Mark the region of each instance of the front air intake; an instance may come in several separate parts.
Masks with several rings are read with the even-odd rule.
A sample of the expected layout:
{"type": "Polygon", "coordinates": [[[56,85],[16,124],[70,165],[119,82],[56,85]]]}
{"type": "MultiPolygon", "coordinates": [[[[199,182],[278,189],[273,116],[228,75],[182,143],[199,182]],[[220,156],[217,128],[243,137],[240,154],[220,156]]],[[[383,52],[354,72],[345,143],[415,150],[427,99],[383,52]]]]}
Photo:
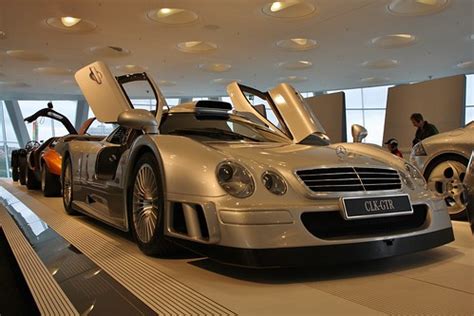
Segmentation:
{"type": "Polygon", "coordinates": [[[320,168],[316,169],[300,170],[295,173],[310,191],[317,192],[349,192],[366,191],[389,190],[397,190],[401,188],[401,181],[398,172],[392,169],[384,168],[350,167],[342,167],[338,168],[320,168]]]}

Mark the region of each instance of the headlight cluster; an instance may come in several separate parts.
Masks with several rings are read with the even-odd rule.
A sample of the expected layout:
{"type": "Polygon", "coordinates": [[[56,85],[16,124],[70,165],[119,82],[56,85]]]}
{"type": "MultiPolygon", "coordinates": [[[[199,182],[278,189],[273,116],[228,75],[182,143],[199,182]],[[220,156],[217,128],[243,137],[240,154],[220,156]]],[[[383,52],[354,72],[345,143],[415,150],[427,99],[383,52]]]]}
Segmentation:
{"type": "Polygon", "coordinates": [[[425,150],[421,142],[419,142],[413,147],[412,151],[415,157],[416,156],[425,156],[427,155],[425,150]]]}
{"type": "MultiPolygon", "coordinates": [[[[240,198],[246,198],[253,194],[255,190],[255,183],[251,174],[244,166],[232,161],[224,161],[217,166],[216,175],[218,182],[225,191],[233,196],[240,198]]],[[[276,195],[284,195],[287,190],[287,184],[283,177],[272,171],[265,171],[262,175],[261,179],[262,183],[267,190],[276,195]]]]}
{"type": "Polygon", "coordinates": [[[403,179],[406,184],[412,189],[414,188],[414,187],[413,183],[409,184],[406,182],[413,182],[414,181],[415,183],[426,188],[426,182],[423,176],[419,170],[414,166],[408,163],[405,163],[405,169],[408,173],[409,177],[404,176],[408,179],[403,179]],[[411,180],[412,178],[414,180],[412,181],[411,180]]]}
{"type": "Polygon", "coordinates": [[[241,165],[231,161],[226,161],[219,164],[216,172],[218,181],[221,186],[225,191],[234,196],[240,198],[244,198],[249,196],[253,194],[255,187],[254,181],[250,173],[246,168],[241,165]]]}
{"type": "Polygon", "coordinates": [[[285,194],[287,190],[287,186],[285,181],[281,176],[274,172],[271,171],[267,171],[263,173],[262,177],[262,181],[266,189],[270,191],[272,193],[277,195],[281,195],[285,194]]]}

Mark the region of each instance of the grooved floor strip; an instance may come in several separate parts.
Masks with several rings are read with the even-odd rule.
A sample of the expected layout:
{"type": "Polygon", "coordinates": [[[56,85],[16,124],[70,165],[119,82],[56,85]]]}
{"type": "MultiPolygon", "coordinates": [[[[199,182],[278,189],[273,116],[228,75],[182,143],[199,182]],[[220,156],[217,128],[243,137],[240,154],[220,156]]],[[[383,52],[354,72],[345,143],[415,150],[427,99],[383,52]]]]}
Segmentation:
{"type": "MultiPolygon", "coordinates": [[[[126,252],[115,244],[64,214],[46,212],[40,208],[34,211],[51,227],[65,239],[72,244],[110,275],[119,283],[130,291],[144,303],[157,313],[161,315],[237,315],[234,312],[184,284],[156,268],[126,252]]],[[[9,204],[21,203],[9,192],[0,186],[2,192],[9,204]]]]}
{"type": "Polygon", "coordinates": [[[37,255],[5,208],[0,206],[0,222],[9,244],[28,285],[39,310],[42,315],[80,315],[78,313],[37,255]]]}

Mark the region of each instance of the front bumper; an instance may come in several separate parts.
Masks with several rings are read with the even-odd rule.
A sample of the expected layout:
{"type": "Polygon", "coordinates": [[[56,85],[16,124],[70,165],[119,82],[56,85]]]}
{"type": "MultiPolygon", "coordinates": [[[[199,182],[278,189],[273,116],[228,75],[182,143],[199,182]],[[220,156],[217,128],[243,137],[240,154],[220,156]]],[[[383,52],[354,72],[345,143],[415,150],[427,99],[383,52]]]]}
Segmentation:
{"type": "Polygon", "coordinates": [[[228,264],[256,268],[327,265],[337,263],[346,263],[378,259],[416,252],[440,246],[454,240],[453,231],[451,227],[445,229],[414,236],[394,238],[365,242],[333,245],[286,248],[254,249],[247,249],[222,246],[191,242],[186,240],[174,240],[180,245],[202,255],[207,256],[217,261],[228,264]]]}

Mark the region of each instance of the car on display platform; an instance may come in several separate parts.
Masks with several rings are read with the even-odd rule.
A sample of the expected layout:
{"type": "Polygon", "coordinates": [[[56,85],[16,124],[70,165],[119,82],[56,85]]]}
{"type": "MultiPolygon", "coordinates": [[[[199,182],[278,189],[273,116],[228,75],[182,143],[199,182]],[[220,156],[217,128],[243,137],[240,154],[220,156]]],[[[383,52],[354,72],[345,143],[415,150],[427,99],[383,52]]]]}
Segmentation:
{"type": "Polygon", "coordinates": [[[474,150],[474,121],[470,121],[465,127],[438,134],[425,139],[416,144],[412,149],[410,159],[421,171],[427,182],[430,189],[443,197],[448,208],[449,213],[452,219],[464,219],[466,215],[466,191],[463,182],[472,150],[474,150]]]}
{"type": "Polygon", "coordinates": [[[59,137],[52,137],[42,142],[34,141],[29,141],[25,146],[25,148],[12,152],[12,170],[17,172],[18,176],[13,178],[14,181],[19,180],[22,185],[26,185],[28,189],[41,189],[45,196],[61,196],[61,187],[60,180],[62,161],[61,157],[55,149],[58,142],[68,141],[75,137],[86,134],[89,127],[96,118],[90,118],[83,123],[78,133],[68,119],[63,115],[53,110],[51,102],[48,107],[40,110],[25,119],[28,122],[32,122],[40,118],[45,117],[61,122],[69,133],[68,135],[59,137]]]}
{"type": "Polygon", "coordinates": [[[433,248],[450,242],[454,239],[451,223],[444,201],[427,189],[425,180],[414,166],[376,147],[359,143],[330,144],[324,130],[299,93],[288,84],[281,84],[267,93],[233,82],[226,88],[234,106],[227,102],[202,100],[169,108],[159,89],[145,72],[114,77],[103,62],[95,62],[78,71],[74,76],[99,122],[118,124],[115,130],[106,138],[100,141],[73,140],[56,146],[62,157],[63,204],[68,214],[83,213],[124,231],[131,231],[140,249],[147,255],[167,256],[181,246],[220,262],[251,267],[273,267],[322,264],[383,258],[433,248]],[[254,96],[266,101],[280,124],[267,120],[248,100],[254,96]],[[130,98],[145,95],[156,98],[156,110],[134,109],[130,98]]]}

